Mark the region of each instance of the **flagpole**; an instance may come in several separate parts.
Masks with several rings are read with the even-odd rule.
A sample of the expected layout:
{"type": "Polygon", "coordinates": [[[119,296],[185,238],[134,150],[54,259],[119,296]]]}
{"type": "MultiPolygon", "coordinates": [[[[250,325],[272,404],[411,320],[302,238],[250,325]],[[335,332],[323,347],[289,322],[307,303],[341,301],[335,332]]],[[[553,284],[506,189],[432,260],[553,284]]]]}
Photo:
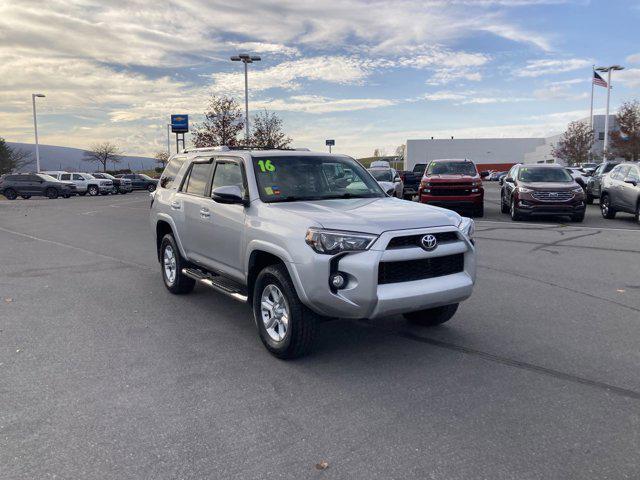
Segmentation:
{"type": "Polygon", "coordinates": [[[604,160],[607,160],[608,151],[609,129],[609,112],[610,102],[611,80],[611,67],[608,71],[607,92],[606,108],[605,125],[605,130],[603,150],[604,154],[604,160]]]}
{"type": "Polygon", "coordinates": [[[591,86],[591,93],[590,114],[590,127],[593,131],[593,116],[594,94],[594,83],[595,69],[595,65],[592,65],[591,86]]]}

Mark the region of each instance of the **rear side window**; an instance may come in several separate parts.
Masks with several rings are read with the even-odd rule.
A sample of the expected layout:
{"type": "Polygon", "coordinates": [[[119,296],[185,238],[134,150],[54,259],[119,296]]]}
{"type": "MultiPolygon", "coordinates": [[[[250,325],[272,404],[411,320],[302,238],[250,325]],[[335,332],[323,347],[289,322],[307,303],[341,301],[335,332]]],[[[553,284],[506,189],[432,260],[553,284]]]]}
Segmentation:
{"type": "Polygon", "coordinates": [[[618,180],[624,180],[625,177],[630,167],[622,165],[620,165],[611,171],[611,178],[618,180]]]}
{"type": "Polygon", "coordinates": [[[611,171],[616,165],[617,164],[606,164],[603,169],[602,173],[607,173],[611,171]]]}
{"type": "Polygon", "coordinates": [[[84,180],[83,176],[78,174],[73,174],[73,180],[84,180]]]}
{"type": "Polygon", "coordinates": [[[173,184],[175,180],[176,176],[183,165],[187,157],[181,156],[176,156],[171,159],[165,168],[162,175],[159,183],[162,188],[172,188],[173,184]]]}
{"type": "Polygon", "coordinates": [[[211,163],[193,163],[188,177],[183,185],[182,191],[186,193],[200,196],[204,196],[205,191],[205,187],[208,181],[210,175],[211,163]]]}
{"type": "Polygon", "coordinates": [[[69,180],[71,179],[71,175],[67,173],[68,174],[62,174],[60,177],[61,180],[69,180]]]}

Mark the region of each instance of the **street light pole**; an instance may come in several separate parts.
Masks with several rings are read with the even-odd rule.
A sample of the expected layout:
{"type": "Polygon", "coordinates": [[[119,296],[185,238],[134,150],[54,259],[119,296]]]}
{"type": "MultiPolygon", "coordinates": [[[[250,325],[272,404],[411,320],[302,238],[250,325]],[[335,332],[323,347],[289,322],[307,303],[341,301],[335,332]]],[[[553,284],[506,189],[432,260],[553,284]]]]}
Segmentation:
{"type": "Polygon", "coordinates": [[[38,97],[44,98],[45,96],[44,94],[32,93],[32,103],[33,111],[34,127],[35,139],[36,161],[36,171],[39,173],[41,169],[40,166],[39,146],[38,137],[37,122],[36,107],[36,103],[35,99],[38,97]]]}
{"type": "Polygon", "coordinates": [[[248,64],[258,61],[261,61],[261,57],[257,56],[251,56],[247,54],[239,54],[241,55],[229,57],[233,61],[242,61],[244,64],[245,88],[245,141],[248,147],[249,143],[250,134],[249,121],[248,93],[248,64]]]}
{"type": "Polygon", "coordinates": [[[611,79],[612,71],[619,71],[624,69],[624,67],[617,65],[613,65],[606,67],[600,67],[595,69],[601,72],[605,72],[608,74],[607,81],[607,98],[606,103],[605,126],[603,152],[604,161],[606,160],[608,155],[609,127],[609,113],[610,103],[611,83],[611,79]]]}

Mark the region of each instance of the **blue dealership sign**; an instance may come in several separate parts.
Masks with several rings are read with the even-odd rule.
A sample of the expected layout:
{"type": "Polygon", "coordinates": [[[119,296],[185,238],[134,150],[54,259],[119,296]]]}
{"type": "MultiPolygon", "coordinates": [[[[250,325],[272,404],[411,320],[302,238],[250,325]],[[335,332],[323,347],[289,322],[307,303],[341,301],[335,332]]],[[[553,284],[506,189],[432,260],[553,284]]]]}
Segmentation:
{"type": "Polygon", "coordinates": [[[188,124],[188,115],[173,114],[175,115],[171,115],[171,127],[173,133],[185,133],[189,131],[188,124]]]}

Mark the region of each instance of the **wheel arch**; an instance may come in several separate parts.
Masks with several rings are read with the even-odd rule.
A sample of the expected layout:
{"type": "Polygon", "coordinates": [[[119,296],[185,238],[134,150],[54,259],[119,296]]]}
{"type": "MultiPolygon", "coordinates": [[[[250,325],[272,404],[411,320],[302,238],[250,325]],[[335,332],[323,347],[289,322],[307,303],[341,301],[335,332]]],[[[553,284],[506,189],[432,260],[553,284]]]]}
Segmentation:
{"type": "Polygon", "coordinates": [[[178,231],[173,221],[170,217],[163,214],[159,214],[155,224],[156,248],[158,261],[161,262],[160,253],[160,247],[163,237],[167,234],[171,234],[175,240],[181,255],[186,260],[187,256],[177,233],[178,231]]]}
{"type": "Polygon", "coordinates": [[[269,265],[280,264],[284,266],[289,274],[299,298],[304,302],[307,298],[296,270],[293,266],[293,261],[287,252],[283,249],[274,245],[258,241],[254,241],[254,243],[249,245],[246,262],[246,268],[247,290],[250,301],[253,297],[253,290],[257,276],[262,269],[269,265]]]}

